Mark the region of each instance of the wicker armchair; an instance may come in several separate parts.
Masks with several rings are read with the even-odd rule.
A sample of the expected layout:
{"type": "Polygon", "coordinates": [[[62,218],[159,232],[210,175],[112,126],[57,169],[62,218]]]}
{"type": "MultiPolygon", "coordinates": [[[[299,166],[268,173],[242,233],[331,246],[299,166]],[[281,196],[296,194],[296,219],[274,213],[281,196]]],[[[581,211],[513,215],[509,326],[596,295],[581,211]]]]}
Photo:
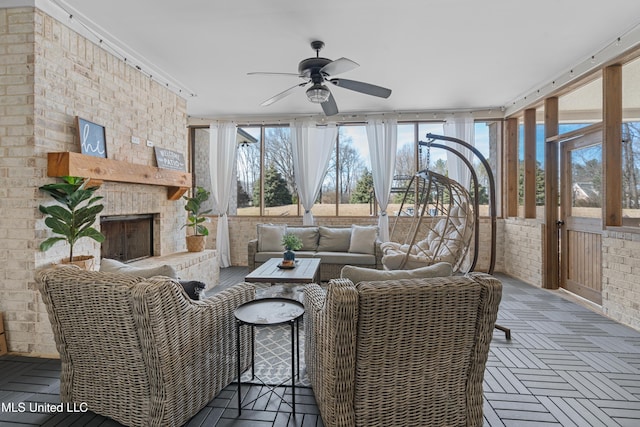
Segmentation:
{"type": "MultiPolygon", "coordinates": [[[[181,426],[216,396],[224,387],[232,382],[237,372],[235,327],[233,311],[238,305],[254,298],[254,287],[247,284],[239,284],[202,301],[191,301],[176,280],[158,276],[149,279],[123,274],[87,271],[67,266],[40,271],[36,280],[47,309],[62,364],[60,390],[62,402],[86,403],[90,411],[109,417],[127,426],[181,426]]],[[[248,366],[250,338],[248,332],[241,340],[244,366],[248,366]]]]}
{"type": "Polygon", "coordinates": [[[347,279],[333,279],[326,290],[315,284],[305,287],[305,357],[307,370],[324,423],[327,427],[342,426],[481,426],[483,398],[482,383],[488,352],[502,291],[502,285],[498,280],[484,273],[473,273],[468,277],[458,276],[424,279],[353,283],[347,279]]]}

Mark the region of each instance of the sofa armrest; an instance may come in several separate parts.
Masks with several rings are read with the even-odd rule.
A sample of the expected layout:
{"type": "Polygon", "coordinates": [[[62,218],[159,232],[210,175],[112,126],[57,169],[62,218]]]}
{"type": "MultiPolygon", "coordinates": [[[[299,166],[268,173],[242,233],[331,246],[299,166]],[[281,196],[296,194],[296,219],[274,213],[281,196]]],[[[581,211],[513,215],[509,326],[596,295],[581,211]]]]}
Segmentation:
{"type": "Polygon", "coordinates": [[[382,262],[383,252],[381,246],[383,242],[378,239],[376,239],[374,246],[374,254],[376,261],[375,268],[378,269],[383,269],[384,267],[382,262]]]}
{"type": "Polygon", "coordinates": [[[353,283],[346,279],[334,279],[330,281],[326,292],[316,284],[306,285],[305,290],[305,318],[304,322],[305,332],[305,358],[307,370],[322,417],[326,425],[355,425],[355,413],[354,408],[356,339],[358,316],[358,293],[353,283]]]}
{"type": "Polygon", "coordinates": [[[248,263],[249,271],[253,271],[255,268],[255,254],[257,253],[258,245],[258,240],[256,239],[251,239],[253,240],[249,240],[247,249],[248,263]]]}

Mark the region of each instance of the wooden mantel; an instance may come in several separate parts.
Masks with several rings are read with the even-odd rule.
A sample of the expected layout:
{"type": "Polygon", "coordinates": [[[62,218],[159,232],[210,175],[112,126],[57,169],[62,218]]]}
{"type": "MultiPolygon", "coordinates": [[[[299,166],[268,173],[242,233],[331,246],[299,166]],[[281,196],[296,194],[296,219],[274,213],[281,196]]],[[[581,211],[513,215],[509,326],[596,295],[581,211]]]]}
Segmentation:
{"type": "Polygon", "coordinates": [[[163,169],[151,166],[142,165],[121,161],[85,155],[73,152],[57,152],[48,154],[48,176],[52,177],[73,176],[89,178],[98,185],[105,181],[121,182],[163,186],[168,187],[168,200],[179,200],[182,196],[192,185],[192,177],[190,173],[168,169],[163,169]]]}

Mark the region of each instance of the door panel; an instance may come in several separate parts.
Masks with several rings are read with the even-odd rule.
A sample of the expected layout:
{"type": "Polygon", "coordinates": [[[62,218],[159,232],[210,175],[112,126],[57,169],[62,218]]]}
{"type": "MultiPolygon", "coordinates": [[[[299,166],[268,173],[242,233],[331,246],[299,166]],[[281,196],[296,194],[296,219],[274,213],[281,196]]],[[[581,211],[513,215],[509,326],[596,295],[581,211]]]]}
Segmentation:
{"type": "Polygon", "coordinates": [[[561,179],[561,219],[564,223],[561,234],[561,287],[598,304],[602,302],[602,173],[601,131],[597,131],[571,140],[562,142],[561,161],[562,168],[561,179]]]}
{"type": "MultiPolygon", "coordinates": [[[[570,220],[565,223],[567,228],[566,233],[567,244],[566,265],[566,279],[563,287],[570,291],[598,304],[602,303],[601,290],[601,278],[602,274],[601,265],[601,249],[602,245],[600,232],[586,231],[592,227],[585,228],[585,221],[572,221],[570,220]]],[[[595,228],[600,225],[599,221],[595,220],[592,225],[595,228]]]]}

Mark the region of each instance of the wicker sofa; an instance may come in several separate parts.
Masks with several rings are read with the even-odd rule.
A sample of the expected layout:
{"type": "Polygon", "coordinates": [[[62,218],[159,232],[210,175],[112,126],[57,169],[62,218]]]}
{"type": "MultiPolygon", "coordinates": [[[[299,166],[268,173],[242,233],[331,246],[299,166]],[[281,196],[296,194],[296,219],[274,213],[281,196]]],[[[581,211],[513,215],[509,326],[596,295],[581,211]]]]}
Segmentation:
{"type": "Polygon", "coordinates": [[[483,422],[483,377],[493,330],[501,297],[502,285],[496,278],[483,273],[471,273],[469,277],[457,276],[354,283],[347,279],[330,280],[326,291],[315,283],[305,287],[305,357],[307,370],[324,424],[328,427],[345,426],[481,426],[483,422]]]}
{"type": "MultiPolygon", "coordinates": [[[[128,426],[181,426],[197,413],[237,376],[235,324],[233,310],[242,303],[255,298],[255,288],[248,284],[239,284],[201,301],[191,300],[175,280],[162,276],[156,276],[148,279],[128,274],[86,271],[71,267],[60,267],[39,271],[37,278],[38,286],[48,312],[61,362],[60,396],[62,402],[86,403],[89,410],[108,417],[128,426]]],[[[241,338],[243,366],[248,366],[250,337],[247,331],[241,338]]]]}
{"type": "Polygon", "coordinates": [[[320,280],[325,281],[339,277],[342,267],[350,265],[376,269],[382,269],[382,253],[380,249],[380,242],[377,238],[377,227],[373,226],[330,227],[324,226],[294,226],[267,224],[258,224],[257,229],[257,238],[248,241],[248,268],[253,270],[271,258],[283,257],[284,248],[281,243],[281,237],[287,233],[296,234],[301,240],[304,246],[294,254],[298,257],[303,258],[307,257],[320,258],[320,280]]]}

